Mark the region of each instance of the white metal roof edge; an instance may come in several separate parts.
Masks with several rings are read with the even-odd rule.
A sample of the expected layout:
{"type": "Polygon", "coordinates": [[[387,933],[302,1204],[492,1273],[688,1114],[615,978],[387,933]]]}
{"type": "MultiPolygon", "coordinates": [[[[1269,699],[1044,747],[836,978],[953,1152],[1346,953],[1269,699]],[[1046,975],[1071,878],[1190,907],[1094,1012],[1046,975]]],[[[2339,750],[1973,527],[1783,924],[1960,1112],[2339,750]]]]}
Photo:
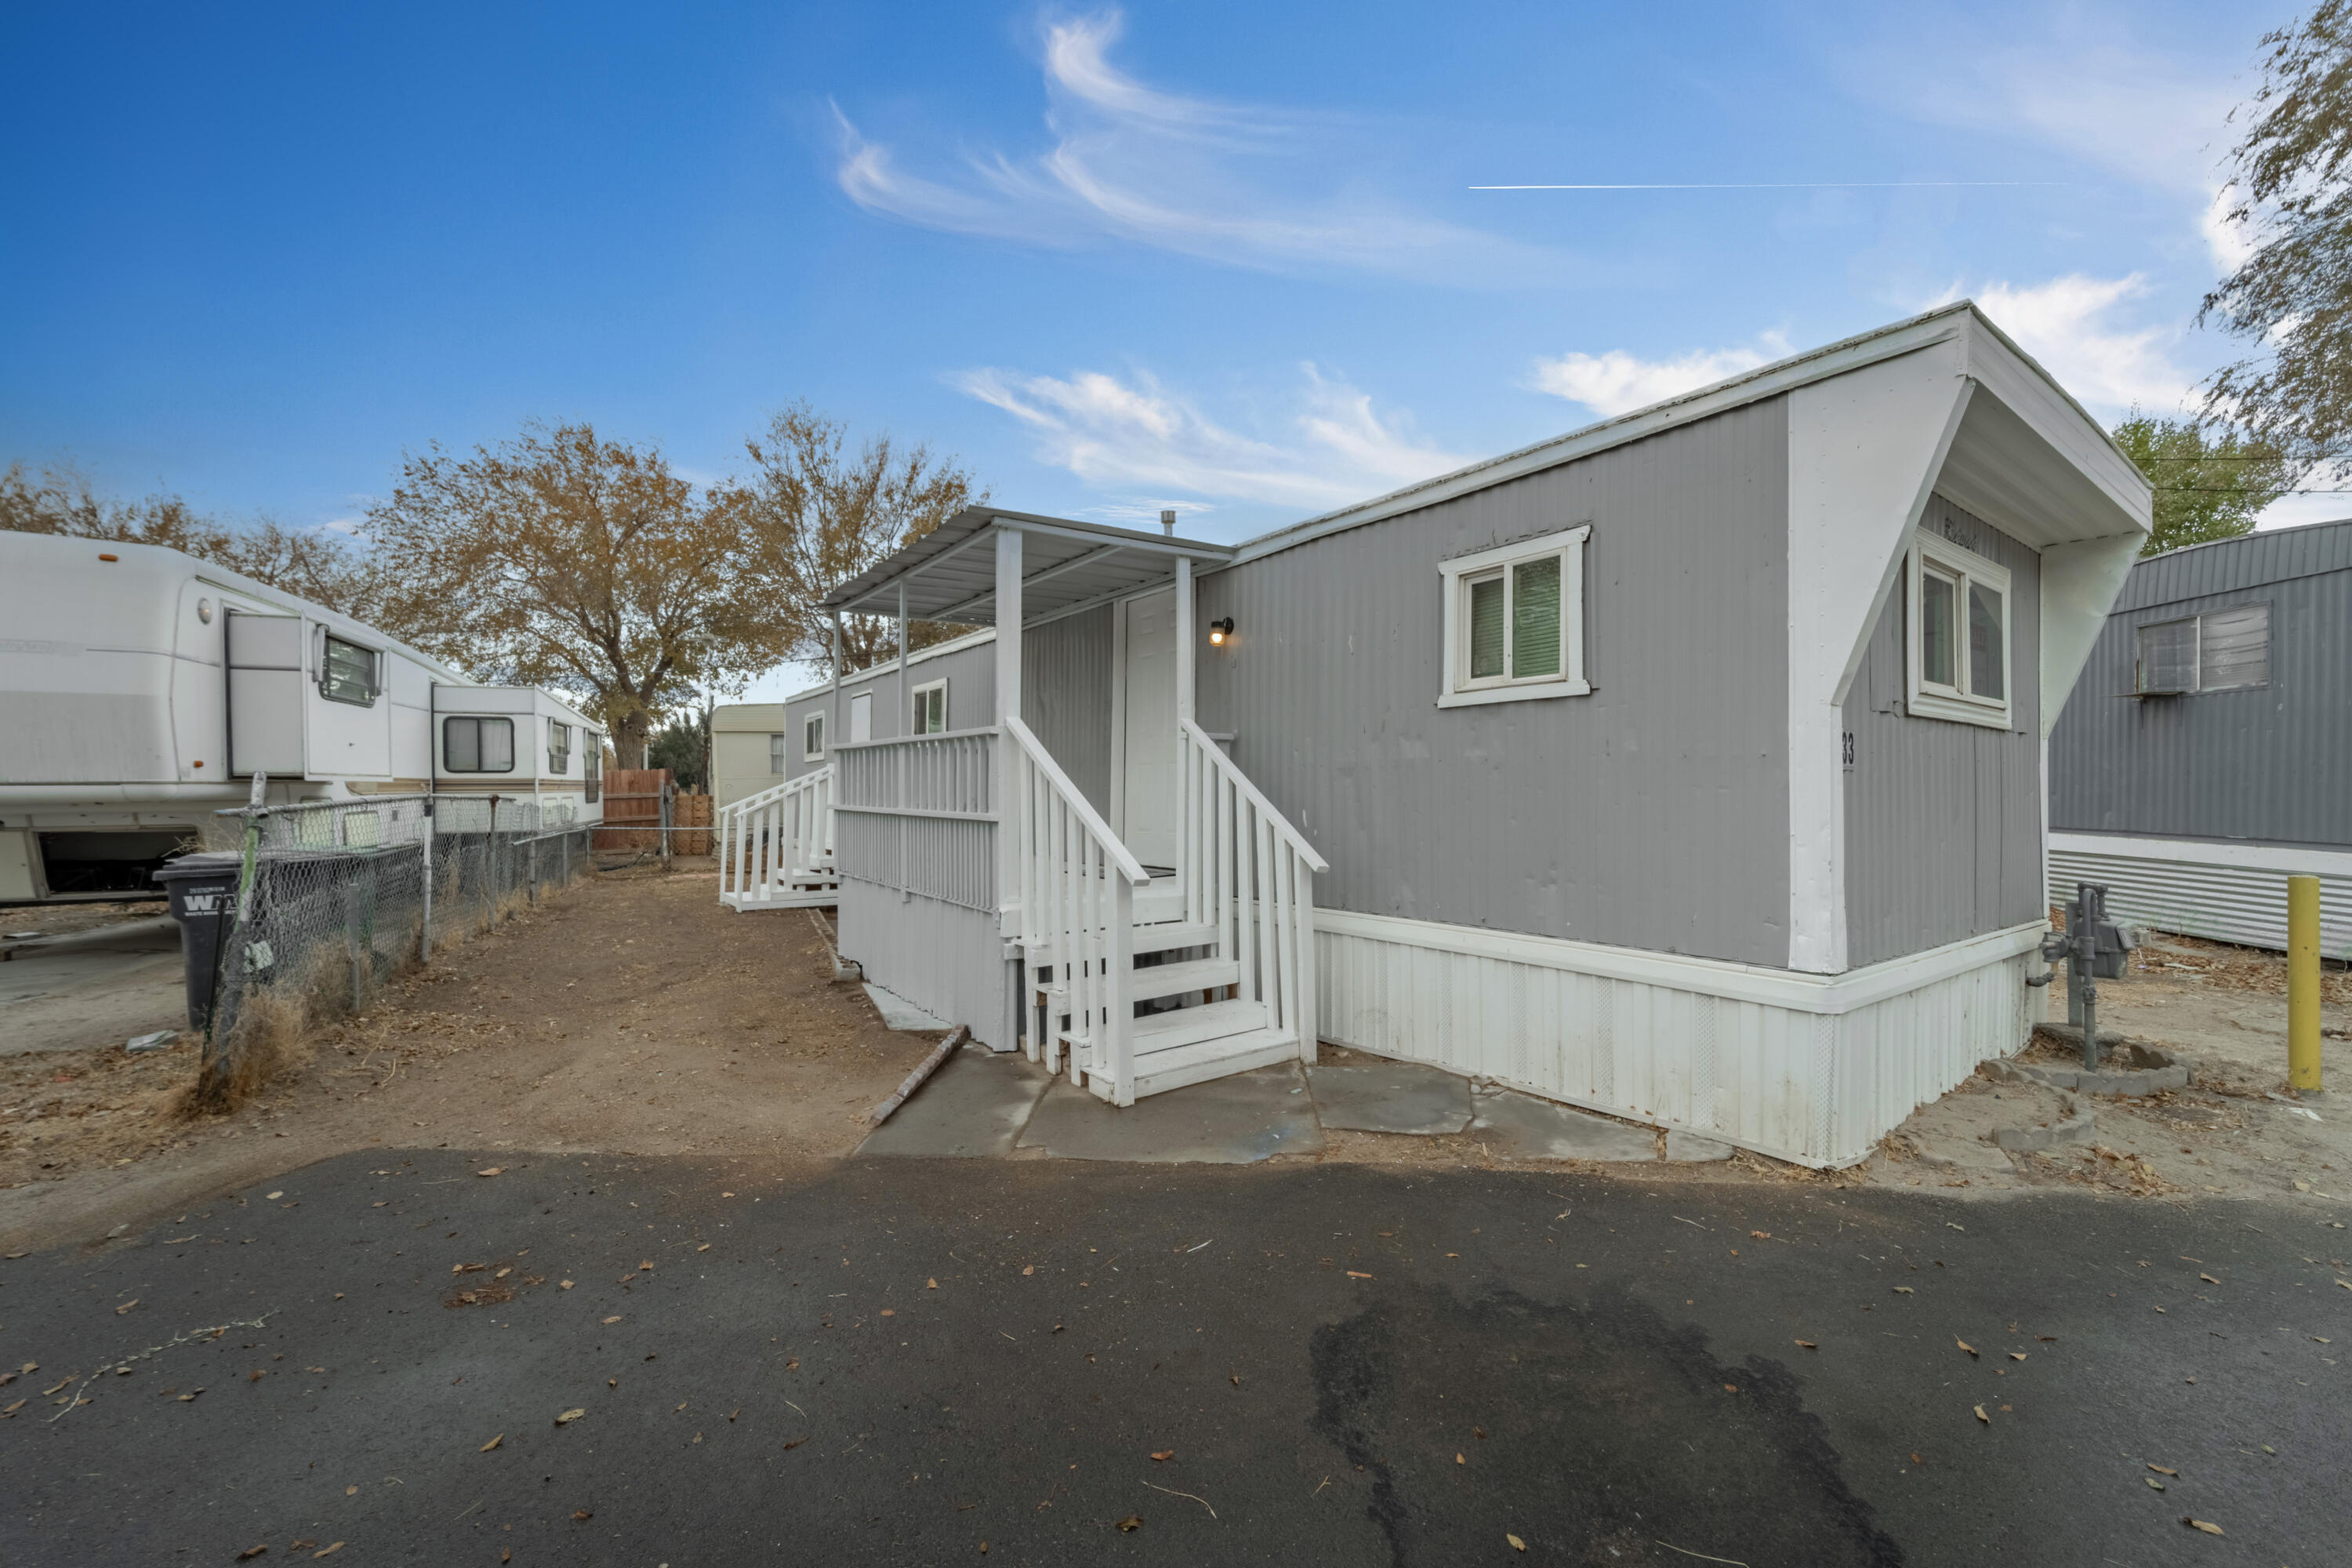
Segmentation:
{"type": "MultiPolygon", "coordinates": [[[[907,660],[909,668],[927,660],[992,641],[996,631],[994,626],[986,626],[952,639],[912,651],[907,660]]],[[[896,657],[888,660],[844,676],[841,684],[845,689],[898,669],[896,657]]],[[[782,700],[782,706],[826,694],[833,689],[829,681],[790,695],[782,700]]],[[[768,704],[741,703],[726,705],[732,707],[772,706],[768,704]]]]}
{"type": "Polygon", "coordinates": [[[1986,316],[1972,300],[1965,300],[1769,364],[1731,378],[1395,490],[1351,507],[1327,513],[1244,542],[1223,566],[1209,566],[1203,574],[1245,563],[1344,531],[1443,502],[1495,484],[1533,474],[1808,384],[1949,341],[1963,330],[1955,318],[1970,317],[2053,391],[2137,477],[2137,467],[2100,424],[2046,370],[1986,316]]]}

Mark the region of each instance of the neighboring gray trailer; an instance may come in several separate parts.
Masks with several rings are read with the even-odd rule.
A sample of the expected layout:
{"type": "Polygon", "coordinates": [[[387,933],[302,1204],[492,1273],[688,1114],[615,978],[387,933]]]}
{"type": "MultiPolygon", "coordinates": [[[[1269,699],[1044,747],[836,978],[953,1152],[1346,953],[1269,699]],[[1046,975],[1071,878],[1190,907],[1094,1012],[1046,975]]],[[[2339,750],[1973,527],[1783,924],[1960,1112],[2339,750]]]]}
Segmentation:
{"type": "Polygon", "coordinates": [[[1857,1161],[1911,1110],[2027,1037],[2042,910],[2041,746],[2148,527],[2148,486],[2099,426],[1971,305],[1961,303],[1237,546],[976,508],[835,591],[834,610],[995,626],[988,669],[954,677],[936,733],[844,730],[859,688],[873,715],[919,712],[919,665],[796,696],[785,714],[839,736],[785,788],[835,789],[840,947],[868,976],[1003,1048],[1022,1047],[1115,1103],[1338,1044],[1490,1078],[1559,1100],[1824,1166],[1857,1161]]]}
{"type": "Polygon", "coordinates": [[[2321,878],[2323,948],[2333,957],[2352,957],[2352,520],[2256,533],[2176,550],[2134,566],[2051,742],[2051,900],[2070,897],[2076,881],[2106,882],[2116,915],[2161,930],[2281,950],[2286,944],[2285,877],[2303,872],[2321,878]]]}

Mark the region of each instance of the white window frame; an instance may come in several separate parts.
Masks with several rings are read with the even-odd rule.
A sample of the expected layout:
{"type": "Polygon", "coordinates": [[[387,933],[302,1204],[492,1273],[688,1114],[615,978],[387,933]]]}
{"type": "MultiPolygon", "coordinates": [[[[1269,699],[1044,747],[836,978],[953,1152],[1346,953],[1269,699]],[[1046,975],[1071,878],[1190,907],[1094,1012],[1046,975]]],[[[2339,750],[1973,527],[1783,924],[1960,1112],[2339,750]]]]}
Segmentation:
{"type": "Polygon", "coordinates": [[[514,736],[515,726],[512,715],[478,714],[443,714],[440,721],[441,733],[436,739],[441,751],[442,772],[447,773],[486,774],[502,776],[513,773],[516,768],[514,736]],[[459,722],[476,725],[476,767],[458,768],[450,762],[447,740],[451,725],[459,722]],[[504,768],[494,769],[481,766],[483,726],[500,724],[505,726],[509,761],[504,768]]]}
{"type": "Polygon", "coordinates": [[[803,760],[806,762],[821,761],[824,755],[824,739],[825,713],[821,710],[804,715],[802,727],[803,731],[802,749],[803,760]]]}
{"type": "Polygon", "coordinates": [[[1905,626],[1908,711],[1911,715],[2006,730],[2013,728],[2014,700],[2020,679],[2014,658],[2014,600],[2010,570],[1940,536],[1919,530],[1906,564],[1906,615],[1905,626]],[[1925,681],[1922,672],[1922,574],[1927,563],[1957,582],[1955,635],[1956,685],[1948,688],[1925,681]],[[1972,584],[1997,590],[2001,599],[2002,697],[1999,700],[1970,694],[1969,616],[1972,584]]]}
{"type": "Polygon", "coordinates": [[[945,678],[913,687],[910,691],[910,711],[906,715],[909,726],[908,733],[911,735],[945,732],[949,727],[949,680],[945,678]],[[916,715],[925,710],[928,695],[935,690],[939,695],[940,729],[936,731],[916,727],[916,715]]]}
{"type": "Polygon", "coordinates": [[[572,726],[551,716],[548,720],[548,771],[551,776],[569,777],[569,765],[572,749],[572,726]]]}
{"type": "Polygon", "coordinates": [[[1437,706],[1446,708],[1587,695],[1593,689],[1586,678],[1584,652],[1584,549],[1591,531],[1589,524],[1439,562],[1443,590],[1444,669],[1437,706]],[[1468,678],[1470,622],[1467,605],[1472,584],[1501,574],[1507,584],[1512,568],[1556,555],[1560,560],[1562,656],[1559,673],[1517,679],[1507,674],[1510,619],[1507,585],[1505,614],[1507,674],[1475,680],[1468,678]]]}

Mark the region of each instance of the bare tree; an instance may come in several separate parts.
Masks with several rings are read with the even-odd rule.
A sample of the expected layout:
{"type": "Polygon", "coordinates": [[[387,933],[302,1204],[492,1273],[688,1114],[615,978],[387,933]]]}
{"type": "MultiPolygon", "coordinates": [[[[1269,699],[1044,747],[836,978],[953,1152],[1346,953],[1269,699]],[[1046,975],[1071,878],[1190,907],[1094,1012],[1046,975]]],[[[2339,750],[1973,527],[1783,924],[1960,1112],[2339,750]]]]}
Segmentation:
{"type": "MultiPolygon", "coordinates": [[[[829,658],[829,618],[819,604],[826,593],[969,506],[983,504],[988,497],[953,460],[937,460],[924,445],[900,448],[887,435],[870,439],[851,455],[846,426],[799,402],[774,416],[766,431],[744,443],[754,469],[748,489],[761,585],[786,623],[786,657],[822,661],[829,658]]],[[[845,666],[856,670],[894,657],[896,625],[882,616],[845,617],[845,666]]],[[[923,647],[952,637],[963,628],[918,621],[908,628],[910,647],[923,647]]]]}
{"type": "Polygon", "coordinates": [[[785,656],[782,623],[759,592],[751,566],[751,495],[731,483],[699,489],[673,473],[660,451],[600,439],[588,424],[533,425],[515,438],[459,459],[436,446],[406,460],[394,495],[370,510],[364,529],[382,560],[399,563],[384,611],[389,628],[484,677],[572,691],[609,727],[618,766],[642,768],[649,728],[661,710],[690,700],[697,682],[734,689],[785,656]]]}

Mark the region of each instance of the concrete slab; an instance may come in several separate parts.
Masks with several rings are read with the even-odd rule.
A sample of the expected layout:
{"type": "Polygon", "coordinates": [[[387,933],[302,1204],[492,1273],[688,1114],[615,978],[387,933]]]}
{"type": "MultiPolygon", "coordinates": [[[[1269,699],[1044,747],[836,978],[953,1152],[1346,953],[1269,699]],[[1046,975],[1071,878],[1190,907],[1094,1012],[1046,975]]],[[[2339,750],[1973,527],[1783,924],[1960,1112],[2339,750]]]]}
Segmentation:
{"type": "Polygon", "coordinates": [[[1293,1061],[1146,1098],[1126,1110],[1114,1109],[1061,1076],[1045,1094],[1018,1140],[1018,1147],[1059,1158],[1157,1163],[1248,1163],[1279,1153],[1319,1152],[1323,1142],[1310,1097],[1303,1091],[1300,1068],[1293,1061]]]}
{"type": "Polygon", "coordinates": [[[887,1027],[895,1030],[919,1032],[943,1032],[953,1026],[887,990],[870,982],[863,984],[863,988],[880,1014],[887,1027]]]}
{"type": "Polygon", "coordinates": [[[1648,1162],[1656,1160],[1655,1136],[1650,1130],[1631,1126],[1538,1098],[1500,1089],[1476,1095],[1474,1099],[1475,1112],[1468,1129],[1495,1154],[1514,1159],[1566,1159],[1622,1163],[1648,1162]]]}
{"type": "Polygon", "coordinates": [[[1669,1162],[1696,1163],[1727,1160],[1733,1150],[1730,1144],[1681,1130],[1669,1130],[1666,1135],[1664,1159],[1669,1162]]]}
{"type": "Polygon", "coordinates": [[[1417,1063],[1382,1062],[1358,1066],[1314,1066],[1305,1069],[1321,1125],[1327,1129],[1425,1135],[1458,1133],[1470,1122],[1472,1109],[1468,1080],[1442,1069],[1417,1063]]]}
{"type": "Polygon", "coordinates": [[[57,946],[38,942],[17,948],[0,970],[0,1054],[79,1048],[120,1048],[128,1038],[145,1033],[185,1026],[184,975],[177,925],[167,917],[155,917],[59,938],[57,946]]]}
{"type": "Polygon", "coordinates": [[[1043,1068],[1017,1053],[1003,1056],[970,1044],[950,1057],[893,1116],[866,1138],[856,1152],[861,1155],[940,1158],[1009,1157],[1021,1132],[1053,1080],[1043,1068]]]}

